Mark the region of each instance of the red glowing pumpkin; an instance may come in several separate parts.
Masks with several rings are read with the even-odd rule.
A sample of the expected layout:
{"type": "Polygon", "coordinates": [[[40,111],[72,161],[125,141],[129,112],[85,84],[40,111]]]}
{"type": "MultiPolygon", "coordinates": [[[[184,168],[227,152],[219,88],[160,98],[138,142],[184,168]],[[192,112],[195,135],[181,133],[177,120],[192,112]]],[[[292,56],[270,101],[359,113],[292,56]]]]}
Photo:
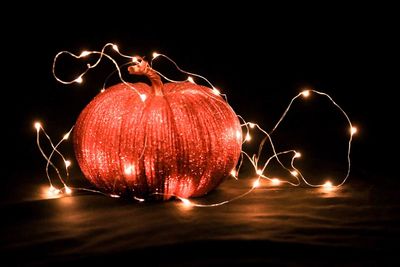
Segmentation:
{"type": "Polygon", "coordinates": [[[81,113],[75,126],[73,137],[77,161],[86,178],[102,191],[113,194],[146,198],[167,199],[173,196],[186,198],[204,195],[218,186],[236,165],[241,152],[242,134],[240,123],[234,111],[219,95],[214,94],[210,88],[188,82],[163,84],[159,76],[143,59],[139,64],[128,68],[131,74],[145,75],[151,80],[151,86],[144,83],[131,84],[141,95],[127,85],[122,83],[112,86],[94,98],[81,113]]]}

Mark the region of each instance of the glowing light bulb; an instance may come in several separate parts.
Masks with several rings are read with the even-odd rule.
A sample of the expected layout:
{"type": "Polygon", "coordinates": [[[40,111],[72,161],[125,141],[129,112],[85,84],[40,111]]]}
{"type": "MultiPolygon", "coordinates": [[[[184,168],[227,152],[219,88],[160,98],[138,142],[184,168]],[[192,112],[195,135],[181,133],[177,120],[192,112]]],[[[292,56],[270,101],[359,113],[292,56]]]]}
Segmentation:
{"type": "Polygon", "coordinates": [[[258,179],[254,181],[253,184],[253,188],[256,188],[260,186],[260,180],[258,179]]]}
{"type": "Polygon", "coordinates": [[[308,90],[303,90],[305,91],[301,91],[303,92],[301,93],[303,97],[307,98],[310,94],[310,91],[308,90]]]}
{"type": "Polygon", "coordinates": [[[141,97],[142,102],[146,102],[145,101],[147,98],[148,97],[144,94],[140,94],[140,99],[141,97]]]}
{"type": "Polygon", "coordinates": [[[112,47],[115,51],[119,52],[119,49],[117,45],[113,44],[112,47]]]}
{"type": "Polygon", "coordinates": [[[323,185],[323,188],[326,190],[332,190],[333,189],[333,185],[330,181],[326,181],[323,185]]]}
{"type": "Polygon", "coordinates": [[[350,131],[351,135],[355,135],[353,134],[357,133],[357,128],[353,126],[350,128],[350,131]]]}
{"type": "Polygon", "coordinates": [[[133,172],[133,167],[134,166],[130,165],[126,167],[125,166],[124,173],[127,175],[131,175],[133,172]]]}
{"type": "Polygon", "coordinates": [[[152,57],[153,55],[153,59],[158,58],[156,57],[160,56],[160,54],[156,52],[153,52],[152,57]]]}
{"type": "Polygon", "coordinates": [[[41,123],[40,122],[36,122],[35,121],[34,126],[38,132],[41,128],[41,123]]]}
{"type": "Polygon", "coordinates": [[[103,90],[102,88],[100,92],[103,93],[105,91],[104,87],[103,90]]]}
{"type": "Polygon", "coordinates": [[[296,176],[298,175],[298,172],[294,170],[294,171],[289,172],[291,173],[291,175],[296,176]]]}
{"type": "Polygon", "coordinates": [[[189,82],[195,84],[195,83],[192,77],[190,75],[187,79],[189,82]]]}
{"type": "Polygon", "coordinates": [[[65,160],[65,165],[67,169],[69,166],[71,166],[71,161],[69,160],[65,160]]]}
{"type": "Polygon", "coordinates": [[[294,156],[294,158],[300,158],[301,157],[301,153],[297,152],[296,152],[294,156]]]}
{"type": "Polygon", "coordinates": [[[237,139],[241,139],[241,135],[242,137],[241,132],[237,131],[236,131],[236,137],[237,139]]]}
{"type": "Polygon", "coordinates": [[[251,137],[249,133],[247,133],[246,136],[245,140],[248,141],[252,140],[251,139],[251,137]]]}
{"type": "Polygon", "coordinates": [[[133,57],[132,58],[132,62],[135,63],[139,63],[139,61],[137,57],[135,56],[133,57]]]}
{"type": "Polygon", "coordinates": [[[255,126],[255,124],[250,122],[249,124],[248,122],[249,127],[253,129],[255,126]]]}
{"type": "Polygon", "coordinates": [[[236,177],[237,173],[235,169],[234,169],[229,173],[234,177],[236,177]]]}
{"type": "Polygon", "coordinates": [[[82,52],[79,57],[84,57],[89,55],[91,53],[88,51],[82,51],[82,52]]]}
{"type": "Polygon", "coordinates": [[[277,186],[281,184],[281,182],[278,178],[275,178],[271,179],[271,181],[272,185],[277,186]]]}
{"type": "Polygon", "coordinates": [[[263,173],[264,172],[260,169],[259,169],[256,171],[257,175],[262,175],[263,173]]]}
{"type": "Polygon", "coordinates": [[[216,88],[214,87],[212,91],[215,95],[220,95],[220,91],[216,88]]]}
{"type": "Polygon", "coordinates": [[[61,190],[57,189],[51,185],[47,191],[48,198],[49,197],[54,197],[58,195],[60,191],[61,190]]]}
{"type": "Polygon", "coordinates": [[[76,81],[74,82],[81,84],[83,81],[82,77],[80,76],[74,80],[76,81]]]}
{"type": "Polygon", "coordinates": [[[65,193],[69,195],[72,194],[72,190],[67,186],[65,186],[65,193]]]}
{"type": "Polygon", "coordinates": [[[68,139],[70,135],[70,133],[66,133],[63,137],[64,140],[68,140],[68,139]]]}
{"type": "Polygon", "coordinates": [[[192,204],[188,199],[184,198],[180,198],[180,199],[182,202],[184,206],[188,207],[192,205],[192,204]]]}

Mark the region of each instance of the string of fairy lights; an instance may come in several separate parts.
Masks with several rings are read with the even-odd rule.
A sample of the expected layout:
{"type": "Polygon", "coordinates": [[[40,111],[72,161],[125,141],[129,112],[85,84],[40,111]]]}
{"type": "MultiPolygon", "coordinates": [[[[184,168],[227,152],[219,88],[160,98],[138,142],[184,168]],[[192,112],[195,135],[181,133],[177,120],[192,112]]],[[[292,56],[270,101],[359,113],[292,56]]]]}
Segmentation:
{"type": "MultiPolygon", "coordinates": [[[[236,179],[238,179],[243,161],[246,159],[250,162],[254,170],[256,177],[247,191],[230,199],[225,200],[221,202],[210,204],[203,204],[198,202],[194,202],[186,198],[175,196],[184,206],[207,207],[213,207],[223,205],[243,197],[249,194],[261,185],[261,180],[267,180],[271,186],[278,186],[285,183],[294,186],[299,186],[303,183],[311,187],[320,188],[326,191],[330,191],[342,186],[346,182],[349,177],[351,168],[351,158],[350,158],[353,136],[357,133],[357,129],[352,123],[346,112],[326,93],[311,89],[307,89],[299,93],[291,99],[286,109],[270,132],[266,131],[256,123],[252,122],[247,122],[242,116],[238,115],[241,125],[243,133],[243,143],[250,142],[255,131],[263,135],[264,137],[258,148],[258,153],[251,156],[242,148],[240,161],[237,168],[233,169],[230,174],[236,179]],[[338,109],[345,119],[348,125],[349,135],[347,149],[347,171],[343,178],[335,186],[330,179],[321,184],[314,184],[308,181],[299,168],[296,167],[295,162],[301,157],[301,153],[293,149],[284,151],[276,151],[274,143],[271,135],[279,126],[291,109],[293,104],[300,99],[307,99],[312,95],[317,95],[327,98],[334,107],[338,109]],[[269,165],[274,158],[295,182],[274,177],[267,176],[266,172],[269,165]],[[262,165],[260,162],[264,146],[267,141],[272,149],[272,155],[262,165]],[[286,166],[279,158],[284,155],[291,155],[290,165],[286,166]]],[[[57,81],[64,84],[83,83],[83,78],[88,71],[99,65],[103,58],[109,59],[116,68],[106,79],[100,92],[104,92],[109,79],[113,74],[117,73],[121,82],[134,90],[140,97],[144,103],[148,97],[144,94],[140,94],[136,88],[124,80],[121,71],[122,66],[138,64],[142,61],[141,57],[128,55],[121,53],[117,45],[110,43],[106,43],[100,51],[82,51],[79,55],[66,51],[59,52],[54,58],[52,71],[53,75],[57,81]],[[86,58],[92,55],[99,55],[94,64],[87,64],[85,69],[79,76],[72,80],[64,80],[58,77],[55,71],[58,59],[62,55],[69,55],[76,59],[86,58]],[[105,52],[109,47],[121,57],[130,60],[120,66],[115,59],[109,54],[105,52]]],[[[87,188],[75,188],[68,185],[70,176],[69,171],[72,163],[58,150],[62,143],[66,142],[69,138],[74,126],[67,131],[57,143],[54,143],[40,122],[35,122],[34,126],[36,130],[36,141],[40,152],[46,161],[46,175],[49,185],[46,191],[47,198],[54,198],[63,195],[70,195],[75,191],[87,191],[104,195],[116,198],[121,197],[118,195],[105,193],[100,191],[87,188]],[[47,155],[43,149],[40,140],[40,132],[44,135],[48,141],[51,147],[51,152],[47,155]],[[64,161],[64,169],[65,177],[52,160],[56,154],[64,161]],[[62,184],[61,188],[56,187],[52,178],[49,172],[49,167],[53,168],[57,175],[58,180],[62,184]]],[[[227,96],[223,94],[207,79],[200,75],[186,71],[180,68],[177,63],[167,56],[154,52],[150,64],[151,68],[159,75],[169,82],[179,83],[188,81],[195,84],[194,77],[205,81],[216,96],[221,96],[227,103],[227,96]],[[162,58],[171,62],[178,71],[188,76],[186,80],[173,80],[153,68],[154,61],[162,58]]],[[[141,202],[145,201],[145,199],[134,197],[137,201],[141,202]]],[[[237,133],[240,137],[242,133],[237,133]]]]}

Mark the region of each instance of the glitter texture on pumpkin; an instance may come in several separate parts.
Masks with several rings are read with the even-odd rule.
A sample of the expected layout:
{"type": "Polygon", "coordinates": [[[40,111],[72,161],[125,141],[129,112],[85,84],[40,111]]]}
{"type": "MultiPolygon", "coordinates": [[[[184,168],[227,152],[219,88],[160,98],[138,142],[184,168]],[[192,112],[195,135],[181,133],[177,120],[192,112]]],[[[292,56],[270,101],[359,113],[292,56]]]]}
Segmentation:
{"type": "Polygon", "coordinates": [[[145,75],[151,80],[151,86],[144,83],[126,84],[122,83],[112,86],[94,98],[82,112],[77,121],[73,135],[75,154],[80,167],[87,179],[104,192],[123,196],[159,199],[168,199],[173,196],[185,198],[204,195],[218,186],[234,169],[241,153],[242,133],[240,123],[234,111],[220,96],[215,94],[210,88],[188,82],[162,84],[160,78],[143,59],[139,65],[128,67],[131,74],[145,75]],[[132,90],[131,86],[138,91],[132,90]],[[144,101],[142,95],[146,96],[144,101]]]}

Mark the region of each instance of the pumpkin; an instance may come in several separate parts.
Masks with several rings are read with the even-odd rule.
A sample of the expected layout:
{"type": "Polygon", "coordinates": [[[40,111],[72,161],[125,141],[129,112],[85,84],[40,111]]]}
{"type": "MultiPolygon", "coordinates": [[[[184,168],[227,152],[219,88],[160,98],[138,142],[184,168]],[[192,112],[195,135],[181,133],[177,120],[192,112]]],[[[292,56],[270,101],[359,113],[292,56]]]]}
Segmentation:
{"type": "Polygon", "coordinates": [[[174,196],[184,198],[202,196],[217,187],[231,172],[235,168],[241,152],[242,134],[240,123],[233,109],[217,94],[207,87],[188,82],[163,84],[160,77],[149,65],[146,61],[142,60],[137,64],[129,67],[128,71],[132,74],[148,76],[152,86],[145,83],[121,83],[110,87],[95,97],[80,114],[75,126],[73,136],[74,149],[78,163],[85,177],[100,190],[109,194],[150,199],[168,199],[174,196]]]}

